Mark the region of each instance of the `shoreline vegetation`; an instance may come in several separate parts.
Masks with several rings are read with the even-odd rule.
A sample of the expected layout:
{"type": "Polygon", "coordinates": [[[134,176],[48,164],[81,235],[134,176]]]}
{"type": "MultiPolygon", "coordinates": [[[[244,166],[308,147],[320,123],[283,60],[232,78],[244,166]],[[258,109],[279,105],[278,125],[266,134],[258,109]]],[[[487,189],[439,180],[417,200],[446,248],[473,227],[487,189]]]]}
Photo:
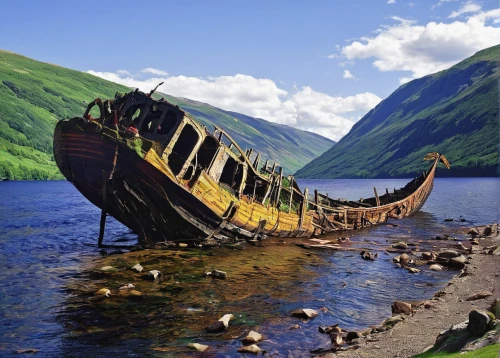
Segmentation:
{"type": "Polygon", "coordinates": [[[208,248],[188,248],[185,243],[169,249],[147,250],[136,248],[127,253],[113,247],[101,251],[103,257],[96,259],[81,277],[66,290],[70,293],[67,322],[73,334],[94,339],[121,339],[163,337],[160,341],[153,338],[149,350],[174,354],[186,354],[193,350],[227,354],[227,349],[235,349],[235,342],[241,340],[237,352],[263,355],[276,354],[280,356],[288,347],[276,348],[278,336],[298,342],[293,351],[301,356],[339,357],[411,357],[426,351],[421,357],[454,357],[447,350],[455,351],[481,349],[464,358],[480,352],[496,350],[499,334],[491,329],[499,320],[500,237],[498,224],[487,226],[460,230],[459,241],[445,234],[430,241],[431,251],[420,251],[428,245],[407,236],[404,241],[392,241],[385,246],[364,250],[345,238],[325,240],[317,239],[268,239],[261,243],[226,245],[215,250],[208,248]],[[312,350],[304,347],[312,342],[301,327],[319,325],[313,320],[319,315],[325,315],[328,309],[315,310],[304,307],[276,316],[272,310],[259,310],[259,296],[285,298],[300,289],[301,283],[311,282],[319,273],[308,268],[322,265],[322,255],[329,251],[349,251],[353,260],[388,260],[393,254],[394,269],[406,269],[412,274],[425,270],[456,270],[456,274],[445,287],[427,300],[408,302],[394,301],[393,314],[378,325],[355,331],[345,331],[334,322],[332,326],[318,328],[324,338],[322,346],[312,350]],[[467,320],[474,310],[479,312],[479,319],[489,319],[479,338],[470,333],[467,320]],[[269,332],[268,321],[277,322],[281,332],[269,332]],[[485,311],[496,309],[497,321],[485,311]],[[461,345],[453,345],[457,339],[461,345]]]}

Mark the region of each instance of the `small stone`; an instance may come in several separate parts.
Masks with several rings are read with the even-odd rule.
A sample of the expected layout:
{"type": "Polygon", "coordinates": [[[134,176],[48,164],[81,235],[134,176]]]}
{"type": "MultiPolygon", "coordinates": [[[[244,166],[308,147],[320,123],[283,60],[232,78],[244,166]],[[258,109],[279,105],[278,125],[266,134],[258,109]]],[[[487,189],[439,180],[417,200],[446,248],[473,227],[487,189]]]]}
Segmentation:
{"type": "Polygon", "coordinates": [[[209,347],[209,346],[197,343],[189,343],[188,346],[189,347],[194,349],[200,352],[204,352],[211,347],[209,347]]]}
{"type": "Polygon", "coordinates": [[[214,323],[205,328],[205,331],[209,333],[214,333],[222,331],[226,329],[227,328],[222,321],[218,321],[214,323]]]}
{"type": "Polygon", "coordinates": [[[350,344],[355,345],[360,343],[360,339],[358,338],[353,339],[350,343],[350,344]]]}
{"type": "Polygon", "coordinates": [[[125,285],[120,287],[119,290],[127,290],[135,288],[135,286],[134,285],[129,283],[130,284],[125,285]]]}
{"type": "Polygon", "coordinates": [[[105,288],[102,288],[95,293],[97,295],[103,295],[107,297],[109,297],[111,295],[111,291],[109,289],[105,288]]]}
{"type": "Polygon", "coordinates": [[[118,269],[112,266],[105,266],[100,268],[100,271],[109,272],[113,272],[118,271],[118,269]]]}
{"type": "Polygon", "coordinates": [[[374,259],[378,257],[378,254],[376,253],[374,254],[364,250],[360,252],[361,257],[365,260],[372,260],[370,261],[376,260],[374,259]]]}
{"type": "Polygon", "coordinates": [[[138,263],[137,264],[131,267],[131,270],[135,271],[139,273],[143,271],[143,267],[138,263]]]}
{"type": "Polygon", "coordinates": [[[299,329],[302,327],[298,324],[295,324],[289,327],[291,328],[288,329],[299,329]]]}
{"type": "Polygon", "coordinates": [[[466,264],[467,260],[463,255],[460,255],[460,256],[452,258],[449,259],[449,266],[456,268],[463,269],[465,266],[465,262],[466,264]]]}
{"type": "Polygon", "coordinates": [[[139,297],[143,296],[142,292],[135,290],[130,290],[129,292],[129,296],[135,297],[139,297]]]}
{"type": "Polygon", "coordinates": [[[472,228],[472,230],[471,228],[467,234],[473,237],[478,236],[479,236],[479,233],[477,229],[476,228],[472,228]]]}
{"type": "Polygon", "coordinates": [[[399,322],[403,321],[404,319],[404,317],[400,315],[396,316],[394,316],[389,318],[384,321],[383,325],[386,326],[392,326],[399,322]]]}
{"type": "Polygon", "coordinates": [[[474,336],[478,337],[483,336],[486,332],[492,328],[494,320],[494,317],[491,312],[486,311],[482,310],[474,310],[469,313],[469,322],[467,326],[468,331],[474,336]]]}
{"type": "Polygon", "coordinates": [[[492,228],[489,226],[488,226],[484,229],[483,234],[485,236],[487,236],[491,234],[492,232],[492,228]]]}
{"type": "Polygon", "coordinates": [[[491,305],[489,309],[489,311],[493,313],[494,314],[496,319],[500,319],[500,299],[496,298],[491,305]]]}
{"type": "Polygon", "coordinates": [[[229,321],[235,316],[232,314],[226,314],[221,318],[219,320],[220,322],[224,322],[223,323],[227,329],[228,325],[229,327],[229,321]]]}
{"type": "Polygon", "coordinates": [[[455,220],[451,218],[446,218],[445,220],[444,218],[444,222],[452,222],[455,220]]]}
{"type": "Polygon", "coordinates": [[[253,331],[250,331],[246,337],[242,339],[242,343],[245,345],[251,345],[257,343],[263,339],[262,335],[257,332],[253,331]]]}
{"type": "Polygon", "coordinates": [[[343,339],[341,334],[339,333],[333,333],[330,335],[331,341],[334,345],[335,345],[339,346],[343,344],[343,339]]]}
{"type": "Polygon", "coordinates": [[[153,280],[156,280],[161,278],[161,272],[157,270],[152,270],[148,272],[148,277],[153,280]]]}
{"type": "Polygon", "coordinates": [[[16,350],[16,353],[19,354],[29,354],[36,353],[40,352],[40,350],[32,348],[28,349],[22,349],[16,350]]]}
{"type": "Polygon", "coordinates": [[[429,309],[434,308],[434,305],[430,302],[428,301],[424,303],[424,307],[425,309],[429,309]]]}
{"type": "Polygon", "coordinates": [[[400,263],[402,267],[407,266],[410,262],[410,256],[408,254],[404,253],[401,255],[400,256],[400,263]]]}
{"type": "Polygon", "coordinates": [[[301,318],[313,318],[318,316],[318,312],[312,309],[309,309],[305,308],[307,309],[299,309],[292,311],[291,316],[301,318]]]}
{"type": "Polygon", "coordinates": [[[437,264],[433,264],[429,266],[429,269],[435,271],[442,271],[443,269],[443,267],[441,265],[437,264]]]}
{"type": "Polygon", "coordinates": [[[413,312],[411,304],[409,304],[405,302],[399,301],[395,301],[391,307],[392,313],[395,314],[402,314],[409,315],[413,312]]]}
{"type": "Polygon", "coordinates": [[[423,252],[422,255],[422,259],[425,260],[433,260],[438,256],[434,253],[432,252],[423,252]]]}
{"type": "Polygon", "coordinates": [[[438,253],[438,257],[441,258],[452,258],[457,257],[461,255],[461,253],[455,250],[449,249],[444,249],[446,250],[442,250],[438,253]]]}
{"type": "Polygon", "coordinates": [[[352,340],[360,338],[362,336],[356,331],[351,331],[347,333],[346,340],[348,342],[352,341],[352,340]]]}
{"type": "Polygon", "coordinates": [[[411,273],[420,273],[421,271],[422,270],[410,267],[406,267],[407,270],[411,273]]]}
{"type": "Polygon", "coordinates": [[[178,246],[184,248],[188,247],[188,244],[184,243],[179,243],[178,246]]]}
{"type": "Polygon", "coordinates": [[[208,272],[207,271],[206,276],[209,276],[213,278],[224,279],[228,278],[227,277],[227,273],[223,271],[218,270],[214,270],[210,272],[208,272]]]}
{"type": "Polygon", "coordinates": [[[484,291],[479,291],[466,298],[465,301],[472,301],[482,299],[488,297],[492,295],[492,293],[491,291],[483,290],[484,291]]]}
{"type": "Polygon", "coordinates": [[[239,348],[238,347],[238,352],[243,353],[250,353],[258,355],[261,350],[257,345],[253,344],[253,345],[246,346],[239,348]]]}
{"type": "Polygon", "coordinates": [[[399,242],[392,244],[392,247],[396,249],[399,249],[406,250],[408,246],[405,242],[399,242]]]}

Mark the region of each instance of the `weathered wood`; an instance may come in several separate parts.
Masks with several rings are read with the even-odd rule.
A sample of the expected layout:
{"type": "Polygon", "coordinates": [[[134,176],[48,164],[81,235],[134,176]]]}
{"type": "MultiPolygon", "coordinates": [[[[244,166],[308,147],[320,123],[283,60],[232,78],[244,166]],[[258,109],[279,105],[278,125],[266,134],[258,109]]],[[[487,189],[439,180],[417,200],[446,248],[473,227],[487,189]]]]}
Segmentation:
{"type": "Polygon", "coordinates": [[[253,167],[256,169],[258,169],[259,164],[260,162],[261,154],[259,153],[257,153],[257,155],[253,163],[253,167]]]}
{"type": "Polygon", "coordinates": [[[292,208],[293,198],[293,187],[294,177],[292,176],[290,176],[290,197],[288,209],[288,213],[290,213],[292,208]]]}
{"type": "Polygon", "coordinates": [[[107,188],[108,175],[104,170],[102,173],[102,180],[101,201],[101,210],[100,227],[98,241],[98,246],[99,248],[103,246],[102,244],[104,236],[105,227],[106,219],[106,206],[107,194],[106,196],[107,188]]]}
{"type": "Polygon", "coordinates": [[[304,228],[303,227],[304,220],[305,214],[308,209],[308,188],[305,188],[303,197],[302,198],[302,203],[300,211],[299,228],[300,229],[304,228]]]}
{"type": "Polygon", "coordinates": [[[374,192],[376,201],[377,207],[380,206],[380,200],[375,186],[374,188],[374,192]]]}
{"type": "Polygon", "coordinates": [[[274,206],[277,206],[279,203],[282,186],[282,181],[283,177],[282,172],[283,174],[283,168],[281,167],[279,168],[278,179],[278,183],[276,191],[276,195],[274,201],[274,206]]]}

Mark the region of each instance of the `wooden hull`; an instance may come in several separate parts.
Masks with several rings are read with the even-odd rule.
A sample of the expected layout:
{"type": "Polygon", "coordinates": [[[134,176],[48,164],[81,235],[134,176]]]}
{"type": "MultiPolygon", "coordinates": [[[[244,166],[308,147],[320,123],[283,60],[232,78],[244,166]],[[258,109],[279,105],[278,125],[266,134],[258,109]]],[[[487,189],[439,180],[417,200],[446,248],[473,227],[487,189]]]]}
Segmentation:
{"type": "MultiPolygon", "coordinates": [[[[436,167],[442,156],[433,152],[430,158],[435,161],[428,171],[399,191],[359,202],[332,200],[316,192],[314,201],[309,200],[307,188],[303,194],[292,178],[288,186],[283,184],[284,176],[275,172],[275,166],[270,172],[266,163],[267,177],[257,170],[260,154],[254,161],[250,161],[251,150],[245,153],[218,127],[212,136],[177,107],[173,110],[168,102],[154,101],[136,91],[124,97],[115,110],[109,109],[109,115],[97,120],[78,117],[58,122],[54,135],[54,154],[58,167],[66,178],[92,203],[102,209],[101,226],[101,240],[106,214],[111,215],[136,233],[141,244],[151,247],[163,243],[178,241],[198,243],[229,239],[257,239],[267,236],[290,237],[308,237],[334,231],[358,229],[384,222],[389,218],[402,218],[419,210],[431,192],[436,167]],[[162,114],[153,132],[136,134],[126,131],[122,125],[109,125],[110,119],[125,117],[125,111],[131,119],[133,112],[126,111],[128,102],[136,104],[141,99],[145,106],[154,103],[162,114]],[[178,112],[178,120],[168,134],[156,135],[167,109],[178,112]],[[230,145],[223,144],[223,133],[231,141],[230,145]],[[130,102],[131,95],[136,99],[130,102]]],[[[141,107],[142,119],[146,118],[147,107],[141,107]]],[[[101,108],[105,106],[96,99],[101,108]]]]}

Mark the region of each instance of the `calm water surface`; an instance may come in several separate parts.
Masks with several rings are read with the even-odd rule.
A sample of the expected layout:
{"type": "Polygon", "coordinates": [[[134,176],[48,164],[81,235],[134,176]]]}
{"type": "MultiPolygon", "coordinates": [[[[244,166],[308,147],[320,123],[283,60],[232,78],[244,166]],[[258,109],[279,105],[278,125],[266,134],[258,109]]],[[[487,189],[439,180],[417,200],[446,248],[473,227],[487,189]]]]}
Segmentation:
{"type": "MultiPolygon", "coordinates": [[[[134,339],[120,339],[120,335],[105,342],[92,340],[90,335],[79,337],[69,328],[68,321],[76,320],[71,313],[71,293],[68,287],[83,280],[83,273],[95,267],[101,258],[101,252],[96,246],[100,211],[86,200],[68,182],[0,182],[0,356],[11,355],[16,349],[33,348],[42,350],[37,356],[106,356],[118,354],[136,356],[169,354],[150,351],[151,345],[158,344],[158,339],[150,335],[138,336],[134,339]]],[[[405,270],[395,269],[391,261],[393,256],[382,254],[376,262],[362,261],[356,252],[319,252],[319,264],[296,268],[298,274],[305,269],[314,273],[311,279],[300,283],[277,285],[277,289],[290,291],[290,287],[296,287],[287,295],[254,295],[251,300],[242,300],[228,304],[234,314],[253,308],[263,313],[257,323],[244,328],[257,328],[267,339],[258,346],[284,356],[291,350],[306,351],[326,344],[328,340],[317,332],[317,326],[339,323],[342,327],[356,329],[379,323],[390,314],[390,304],[396,299],[415,300],[429,298],[444,285],[454,272],[433,272],[423,269],[421,274],[412,275],[405,270]],[[288,316],[291,309],[306,307],[323,310],[319,318],[301,323],[300,337],[288,329],[291,325],[298,322],[288,316]]],[[[353,247],[375,247],[386,245],[393,239],[413,241],[422,240],[421,248],[435,244],[430,238],[443,233],[456,233],[461,227],[499,222],[500,179],[496,178],[436,179],[433,192],[420,212],[409,218],[397,221],[400,227],[394,228],[385,225],[350,233],[353,247]],[[444,223],[445,218],[464,218],[466,222],[444,223]]],[[[330,196],[355,199],[372,196],[374,185],[380,194],[389,189],[402,187],[408,180],[299,180],[300,187],[316,188],[330,196]]],[[[160,344],[184,345],[189,341],[205,342],[218,347],[219,355],[235,356],[240,341],[189,330],[189,335],[162,336],[160,344]]],[[[135,237],[127,228],[108,218],[105,242],[135,243],[135,237]]],[[[196,317],[176,322],[188,327],[196,317]]],[[[263,249],[251,247],[248,254],[257,253],[263,249]]],[[[288,243],[293,245],[293,239],[287,239],[288,243]]]]}

